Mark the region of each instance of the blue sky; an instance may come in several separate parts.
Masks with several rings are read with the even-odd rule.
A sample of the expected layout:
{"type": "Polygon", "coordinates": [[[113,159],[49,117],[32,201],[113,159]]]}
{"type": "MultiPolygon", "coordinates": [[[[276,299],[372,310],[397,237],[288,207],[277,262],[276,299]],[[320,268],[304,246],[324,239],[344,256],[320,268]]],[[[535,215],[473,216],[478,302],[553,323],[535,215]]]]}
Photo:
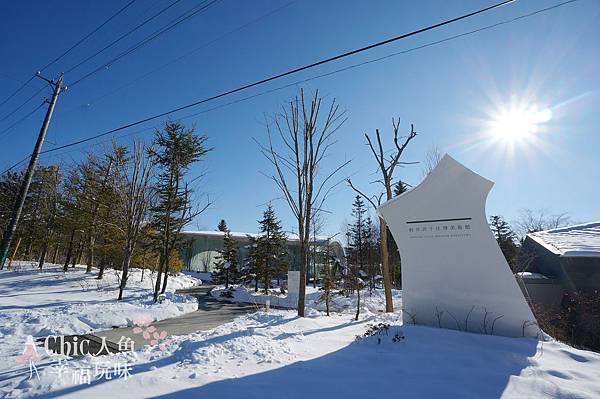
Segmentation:
{"type": "MultiPolygon", "coordinates": [[[[419,134],[404,154],[407,161],[422,161],[432,144],[496,183],[488,199],[487,212],[514,220],[520,208],[545,209],[552,213],[568,212],[575,221],[599,220],[600,137],[597,126],[600,122],[600,3],[594,0],[581,0],[544,14],[301,84],[306,90],[318,90],[329,99],[335,97],[347,112],[348,120],[338,134],[338,142],[324,167],[331,167],[349,158],[353,161],[339,177],[350,176],[363,190],[375,193],[375,166],[364,142],[364,133],[379,128],[389,140],[392,117],[401,117],[403,132],[408,133],[412,122],[419,134]],[[509,140],[489,125],[511,105],[531,116],[534,108],[550,115],[523,139],[509,140]]],[[[60,97],[45,148],[88,136],[344,51],[428,25],[489,5],[490,1],[287,1],[263,0],[251,1],[219,0],[214,6],[109,68],[73,87],[60,97]],[[116,89],[196,48],[196,52],[120,90],[116,89]],[[263,19],[237,29],[269,13],[263,19]]],[[[287,230],[295,230],[294,222],[277,189],[262,173],[271,171],[253,139],[265,141],[264,116],[273,113],[298,90],[296,86],[216,109],[211,108],[280,86],[509,19],[560,2],[556,1],[518,1],[495,11],[244,92],[171,116],[174,120],[203,110],[207,112],[182,120],[208,136],[214,151],[193,172],[207,174],[196,189],[209,194],[214,206],[189,227],[214,229],[220,218],[225,218],[232,230],[254,232],[265,203],[272,200],[287,230]]],[[[3,2],[0,30],[0,99],[4,99],[27,78],[124,5],[126,1],[39,1],[3,2]]],[[[168,4],[168,0],[139,0],[120,16],[44,73],[50,77],[62,72],[168,4]]],[[[0,137],[3,153],[0,164],[3,170],[30,152],[43,117],[42,110],[0,137]]],[[[182,0],[165,14],[119,44],[64,77],[68,85],[199,2],[195,0],[182,0]]],[[[335,234],[349,217],[353,191],[342,185],[334,193],[325,207],[330,211],[323,234],[335,234]]],[[[41,158],[44,163],[79,160],[83,153],[109,145],[106,140],[41,158]]],[[[0,118],[15,108],[44,84],[37,80],[0,109],[0,118]]],[[[150,139],[152,122],[117,134],[117,140],[129,144],[133,138],[150,139]]],[[[401,168],[396,177],[415,185],[423,178],[422,165],[401,168]]],[[[10,118],[0,123],[0,132],[40,104],[41,95],[10,118]]]]}

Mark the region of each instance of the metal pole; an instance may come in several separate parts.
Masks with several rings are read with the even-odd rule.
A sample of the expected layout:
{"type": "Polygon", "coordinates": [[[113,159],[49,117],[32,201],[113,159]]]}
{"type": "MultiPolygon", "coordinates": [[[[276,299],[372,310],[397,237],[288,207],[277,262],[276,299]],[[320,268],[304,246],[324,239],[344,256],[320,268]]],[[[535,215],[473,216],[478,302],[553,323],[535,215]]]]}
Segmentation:
{"type": "Polygon", "coordinates": [[[0,270],[3,269],[5,262],[7,258],[12,240],[18,224],[19,220],[39,156],[52,115],[55,107],[58,96],[62,88],[63,75],[62,73],[57,82],[52,81],[42,78],[55,88],[51,100],[35,146],[17,198],[14,206],[11,220],[4,234],[0,248],[0,270]]]}

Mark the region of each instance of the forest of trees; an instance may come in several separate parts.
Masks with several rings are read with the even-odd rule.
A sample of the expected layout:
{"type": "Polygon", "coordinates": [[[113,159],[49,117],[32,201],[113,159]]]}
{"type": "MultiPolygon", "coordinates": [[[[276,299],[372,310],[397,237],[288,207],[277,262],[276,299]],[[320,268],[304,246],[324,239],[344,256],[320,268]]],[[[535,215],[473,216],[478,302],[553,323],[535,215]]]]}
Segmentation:
{"type": "MultiPolygon", "coordinates": [[[[96,273],[101,280],[106,269],[111,268],[120,271],[120,300],[127,283],[128,271],[131,266],[150,269],[157,273],[154,299],[166,290],[169,274],[178,271],[184,265],[178,256],[182,246],[180,231],[189,221],[207,208],[208,203],[198,208],[193,200],[194,190],[189,183],[189,169],[195,163],[201,161],[210,149],[206,143],[207,138],[178,122],[166,122],[162,129],[156,130],[152,142],[148,145],[136,141],[130,148],[114,144],[103,151],[89,153],[82,160],[68,164],[37,166],[10,253],[11,258],[38,262],[40,270],[45,263],[62,264],[64,272],[78,264],[86,264],[87,271],[96,273]]],[[[4,235],[24,172],[7,172],[0,177],[0,230],[4,235]]]]}

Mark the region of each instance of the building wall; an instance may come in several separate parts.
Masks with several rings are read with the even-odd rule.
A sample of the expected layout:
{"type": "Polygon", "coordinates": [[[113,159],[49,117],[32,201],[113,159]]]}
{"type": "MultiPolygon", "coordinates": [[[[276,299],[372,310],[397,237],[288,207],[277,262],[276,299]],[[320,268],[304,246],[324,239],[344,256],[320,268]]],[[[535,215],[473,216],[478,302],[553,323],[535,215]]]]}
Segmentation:
{"type": "Polygon", "coordinates": [[[587,293],[600,292],[600,258],[594,257],[560,257],[561,265],[567,276],[569,284],[575,288],[579,292],[587,293]]]}
{"type": "MultiPolygon", "coordinates": [[[[187,245],[183,252],[182,256],[186,269],[201,272],[214,272],[216,263],[219,261],[219,253],[223,248],[223,236],[194,234],[185,234],[187,245]]],[[[299,270],[299,256],[300,250],[298,241],[288,241],[288,270],[299,270]]],[[[249,252],[250,239],[234,237],[238,245],[238,265],[242,266],[246,262],[249,252]]],[[[316,250],[317,275],[319,275],[323,266],[324,258],[320,251],[316,250]]],[[[336,245],[335,251],[337,257],[343,258],[343,251],[339,245],[336,245]]],[[[312,259],[310,259],[311,264],[308,269],[308,279],[311,279],[313,274],[312,259]]]]}
{"type": "Polygon", "coordinates": [[[534,303],[547,305],[554,308],[560,306],[565,291],[561,283],[555,279],[545,279],[535,278],[519,277],[517,281],[525,296],[534,303]]]}
{"type": "Polygon", "coordinates": [[[532,261],[528,271],[539,273],[554,279],[559,283],[566,292],[589,292],[600,291],[600,258],[594,257],[566,257],[560,256],[550,251],[527,236],[523,245],[523,249],[531,254],[532,261]]]}

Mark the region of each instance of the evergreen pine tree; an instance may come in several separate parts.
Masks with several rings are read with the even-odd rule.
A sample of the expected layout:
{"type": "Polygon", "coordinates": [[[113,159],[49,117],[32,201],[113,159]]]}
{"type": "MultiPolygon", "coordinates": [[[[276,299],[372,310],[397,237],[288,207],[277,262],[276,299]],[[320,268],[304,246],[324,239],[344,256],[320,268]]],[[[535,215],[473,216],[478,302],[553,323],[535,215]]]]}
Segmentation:
{"type": "Polygon", "coordinates": [[[369,281],[369,291],[371,292],[375,289],[376,279],[381,278],[380,261],[380,250],[379,248],[380,242],[378,234],[378,230],[373,223],[371,217],[368,216],[365,223],[364,235],[363,240],[364,244],[363,244],[365,256],[365,268],[364,270],[369,281]]]}
{"type": "Polygon", "coordinates": [[[221,219],[217,227],[218,231],[225,232],[229,231],[226,223],[224,219],[221,219]]]}
{"type": "Polygon", "coordinates": [[[515,235],[506,221],[501,216],[493,215],[490,218],[490,226],[495,236],[499,246],[509,265],[513,269],[517,260],[518,248],[515,242],[515,235]]]}
{"type": "Polygon", "coordinates": [[[263,214],[263,218],[259,221],[260,227],[260,234],[256,237],[251,237],[251,250],[249,256],[249,263],[255,275],[255,291],[258,287],[258,281],[263,281],[265,293],[267,294],[273,278],[282,276],[287,269],[287,237],[282,230],[280,221],[276,217],[274,210],[270,204],[263,214]]]}
{"type": "Polygon", "coordinates": [[[348,231],[349,235],[349,240],[347,254],[348,273],[347,278],[347,289],[357,293],[357,307],[355,319],[358,320],[360,308],[360,291],[363,285],[362,278],[366,275],[365,270],[365,266],[367,258],[365,239],[368,234],[366,230],[367,228],[365,214],[367,210],[361,197],[357,195],[353,204],[352,216],[356,219],[349,227],[348,231]]]}
{"type": "Polygon", "coordinates": [[[322,283],[323,294],[320,298],[325,301],[327,317],[330,315],[330,303],[333,292],[339,285],[340,276],[341,272],[339,263],[336,258],[332,246],[328,244],[323,255],[324,259],[324,265],[322,283]]]}
{"type": "Polygon", "coordinates": [[[224,283],[226,288],[229,288],[229,283],[237,283],[238,277],[237,242],[233,239],[229,230],[226,229],[223,240],[223,249],[219,253],[213,274],[213,280],[220,285],[224,283]]]}
{"type": "Polygon", "coordinates": [[[185,181],[185,177],[191,165],[198,161],[210,151],[206,146],[207,136],[199,136],[195,134],[195,129],[189,129],[179,122],[167,122],[163,130],[155,132],[153,155],[159,170],[158,181],[156,187],[157,204],[152,208],[153,218],[152,224],[157,233],[157,247],[160,253],[158,273],[155,285],[154,300],[157,300],[159,291],[164,293],[166,289],[169,269],[169,262],[173,252],[181,249],[183,242],[180,232],[183,227],[193,219],[199,212],[193,213],[191,207],[191,198],[192,190],[185,181]]]}

